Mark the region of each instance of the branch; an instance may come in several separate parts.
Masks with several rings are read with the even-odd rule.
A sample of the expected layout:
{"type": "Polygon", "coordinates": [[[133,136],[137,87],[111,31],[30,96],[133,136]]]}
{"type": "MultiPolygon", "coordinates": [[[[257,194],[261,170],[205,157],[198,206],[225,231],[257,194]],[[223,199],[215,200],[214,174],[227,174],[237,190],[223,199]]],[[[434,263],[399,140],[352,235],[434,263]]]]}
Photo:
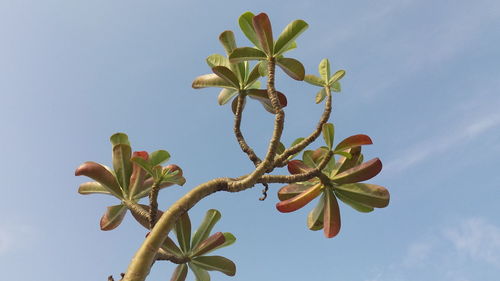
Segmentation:
{"type": "Polygon", "coordinates": [[[234,132],[237,140],[243,152],[244,152],[248,155],[249,159],[253,162],[256,167],[261,163],[261,159],[256,155],[252,148],[248,146],[240,129],[241,121],[242,120],[243,104],[245,98],[243,95],[239,94],[237,98],[237,104],[234,122],[234,132]]]}
{"type": "Polygon", "coordinates": [[[160,181],[156,181],[153,185],[150,192],[149,197],[150,206],[149,215],[149,227],[151,230],[154,226],[157,218],[158,206],[157,200],[160,187],[160,181]]]}
{"type": "Polygon", "coordinates": [[[179,264],[183,264],[188,262],[191,260],[187,257],[184,257],[180,258],[160,248],[157,255],[156,260],[167,260],[173,262],[171,263],[179,264]]]}

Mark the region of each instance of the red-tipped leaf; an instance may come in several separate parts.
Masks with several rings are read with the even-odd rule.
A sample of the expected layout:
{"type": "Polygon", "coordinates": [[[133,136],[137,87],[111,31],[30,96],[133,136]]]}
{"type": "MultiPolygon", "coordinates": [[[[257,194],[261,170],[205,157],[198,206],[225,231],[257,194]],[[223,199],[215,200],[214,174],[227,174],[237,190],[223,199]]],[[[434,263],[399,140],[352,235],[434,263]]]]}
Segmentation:
{"type": "Polygon", "coordinates": [[[253,17],[253,26],[256,33],[257,38],[263,51],[268,55],[272,55],[273,53],[274,40],[273,39],[271,24],[267,14],[261,13],[253,17]]]}
{"type": "Polygon", "coordinates": [[[287,200],[276,203],[276,207],[279,211],[284,213],[291,212],[295,211],[303,207],[318,196],[321,192],[322,184],[316,184],[303,192],[299,195],[287,200]]]}
{"type": "Polygon", "coordinates": [[[106,231],[108,231],[114,229],[120,225],[125,215],[127,210],[126,206],[122,205],[116,205],[108,207],[105,213],[101,218],[100,222],[100,226],[101,230],[106,231]]]}
{"type": "Polygon", "coordinates": [[[293,160],[288,163],[288,171],[292,174],[298,174],[305,173],[313,169],[311,168],[304,163],[303,161],[299,160],[293,160]]]}
{"type": "Polygon", "coordinates": [[[298,195],[307,190],[307,189],[311,187],[303,184],[290,184],[281,188],[278,192],[278,197],[280,201],[282,201],[290,199],[298,195]]]}
{"type": "Polygon", "coordinates": [[[340,214],[338,203],[332,191],[328,189],[325,193],[325,205],[323,222],[324,226],[323,225],[324,233],[325,237],[330,238],[336,236],[339,232],[341,227],[341,223],[340,214]]]}
{"type": "Polygon", "coordinates": [[[197,247],[192,250],[192,256],[199,256],[204,254],[220,246],[225,243],[225,238],[222,232],[218,232],[203,240],[197,247]]]}
{"type": "Polygon", "coordinates": [[[334,176],[332,179],[335,183],[340,184],[356,183],[370,179],[377,175],[382,169],[382,163],[377,157],[371,160],[361,164],[334,176]]]}
{"type": "Polygon", "coordinates": [[[77,168],[75,172],[75,176],[79,176],[83,175],[93,179],[100,183],[110,192],[117,197],[121,198],[123,196],[121,189],[117,180],[115,176],[104,166],[100,164],[93,162],[88,161],[84,163],[77,168]]]}
{"type": "Polygon", "coordinates": [[[368,145],[372,144],[372,141],[370,137],[366,135],[362,134],[357,134],[359,135],[354,135],[347,138],[342,141],[335,147],[335,151],[341,151],[358,146],[364,145],[368,145]]]}

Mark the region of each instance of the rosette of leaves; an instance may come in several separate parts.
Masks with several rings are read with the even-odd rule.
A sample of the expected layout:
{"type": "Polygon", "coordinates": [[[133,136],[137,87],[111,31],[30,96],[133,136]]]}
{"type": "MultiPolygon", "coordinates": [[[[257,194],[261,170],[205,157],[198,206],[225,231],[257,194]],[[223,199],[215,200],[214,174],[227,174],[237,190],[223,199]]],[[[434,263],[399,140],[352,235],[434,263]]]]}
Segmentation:
{"type": "Polygon", "coordinates": [[[211,235],[210,234],[214,226],[221,217],[220,212],[214,209],[208,210],[205,217],[193,236],[191,236],[191,222],[187,212],[182,215],[177,221],[174,227],[174,231],[178,241],[178,247],[169,236],[160,249],[179,260],[185,261],[177,266],[171,278],[171,281],[185,281],[189,267],[195,276],[197,281],[210,281],[210,276],[208,271],[218,271],[230,276],[234,276],[236,272],[236,267],[233,261],[221,256],[206,255],[218,249],[234,244],[236,238],[230,233],[217,232],[211,235]]]}
{"type": "Polygon", "coordinates": [[[320,63],[318,67],[319,72],[320,76],[319,77],[315,75],[309,74],[305,74],[304,81],[310,84],[321,87],[323,88],[316,94],[315,102],[318,103],[322,102],[326,96],[326,91],[341,92],[341,86],[339,81],[345,74],[345,70],[340,70],[336,71],[332,76],[330,73],[330,64],[328,59],[323,59],[320,63]]]}
{"type": "MultiPolygon", "coordinates": [[[[334,237],[339,233],[341,224],[339,207],[337,198],[358,211],[363,212],[370,212],[377,208],[382,208],[387,206],[389,202],[389,193],[386,188],[378,185],[361,182],[371,179],[382,170],[382,162],[377,157],[364,163],[361,151],[361,146],[373,143],[368,136],[360,134],[346,138],[335,147],[334,153],[343,155],[335,162],[333,157],[321,172],[323,175],[322,179],[316,177],[306,182],[296,183],[284,186],[278,192],[278,196],[281,201],[276,206],[280,212],[293,212],[303,207],[316,198],[320,198],[315,208],[309,213],[307,221],[308,228],[314,231],[324,229],[324,235],[328,238],[334,237]]],[[[331,149],[331,144],[334,140],[331,132],[327,147],[322,147],[314,151],[304,151],[302,160],[293,160],[288,163],[288,169],[291,174],[301,174],[316,168],[321,161],[331,149]]]]}
{"type": "Polygon", "coordinates": [[[94,162],[85,162],[76,169],[75,176],[86,176],[93,179],[94,181],[82,183],[79,187],[78,192],[83,195],[94,194],[104,194],[113,196],[120,200],[121,204],[109,206],[100,221],[100,226],[101,230],[111,230],[119,226],[123,219],[129,206],[134,205],[138,208],[130,209],[135,218],[143,225],[147,223],[147,219],[138,212],[145,213],[149,212],[149,206],[137,204],[140,199],[147,196],[157,179],[136,163],[131,161],[131,158],[137,159],[141,159],[152,166],[153,175],[157,174],[163,176],[160,182],[160,188],[164,188],[175,184],[182,185],[186,182],[182,174],[182,170],[176,165],[169,165],[161,168],[161,164],[169,160],[170,156],[168,152],[164,150],[159,150],[154,152],[149,155],[146,151],[141,151],[132,153],[131,147],[127,135],[123,133],[117,133],[110,137],[112,145],[112,157],[113,169],[101,164],[94,162]]]}
{"type": "MultiPolygon", "coordinates": [[[[212,68],[213,74],[206,74],[198,77],[192,82],[192,87],[196,89],[210,87],[215,87],[222,88],[219,94],[218,99],[219,105],[224,105],[233,99],[232,106],[233,113],[236,113],[237,100],[234,96],[240,95],[258,100],[269,113],[275,113],[266,90],[259,89],[261,81],[257,81],[260,77],[258,65],[254,66],[251,70],[247,61],[242,61],[233,63],[225,56],[218,54],[212,54],[206,60],[208,65],[212,68]]],[[[224,48],[227,56],[236,49],[236,44],[233,32],[228,30],[221,33],[219,39],[224,48]]],[[[287,103],[286,95],[278,91],[278,98],[281,106],[285,107],[287,103]]]]}
{"type": "Polygon", "coordinates": [[[276,64],[288,75],[292,78],[300,81],[304,80],[305,70],[303,65],[296,59],[283,57],[283,53],[296,48],[295,39],[308,28],[308,24],[302,20],[296,20],[287,25],[275,42],[270,21],[266,13],[262,13],[255,15],[249,11],[240,16],[239,23],[241,29],[245,35],[256,47],[248,47],[236,48],[230,53],[229,58],[231,62],[239,62],[243,61],[256,60],[260,61],[259,68],[262,76],[267,75],[267,61],[271,60],[275,60],[276,64]]]}

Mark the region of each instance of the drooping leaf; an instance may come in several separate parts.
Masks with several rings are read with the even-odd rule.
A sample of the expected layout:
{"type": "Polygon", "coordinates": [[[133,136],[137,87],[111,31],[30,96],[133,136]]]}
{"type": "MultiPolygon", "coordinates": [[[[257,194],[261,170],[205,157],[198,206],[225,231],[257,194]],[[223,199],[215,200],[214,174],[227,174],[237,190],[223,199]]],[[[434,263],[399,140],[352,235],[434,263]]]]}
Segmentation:
{"type": "Polygon", "coordinates": [[[254,14],[250,12],[245,12],[240,16],[238,21],[240,27],[242,31],[245,35],[255,46],[259,47],[259,42],[257,38],[257,36],[253,26],[253,20],[254,14]]]}
{"type": "Polygon", "coordinates": [[[335,183],[340,184],[355,183],[367,180],[372,178],[380,172],[382,168],[382,163],[377,157],[371,160],[354,167],[334,176],[332,179],[335,183]]]}
{"type": "Polygon", "coordinates": [[[110,142],[112,143],[112,147],[113,146],[120,144],[130,145],[130,143],[126,134],[122,133],[114,133],[110,138],[110,142]]]}
{"type": "Polygon", "coordinates": [[[321,87],[324,87],[326,83],[323,79],[315,75],[307,74],[304,77],[304,81],[310,84],[321,87]]]}
{"type": "Polygon", "coordinates": [[[374,208],[363,204],[356,201],[344,195],[336,190],[334,190],[336,197],[346,204],[350,206],[354,209],[360,212],[366,213],[371,212],[375,209],[374,208]]]}
{"type": "Polygon", "coordinates": [[[84,163],[77,168],[75,172],[75,176],[83,175],[93,179],[98,182],[116,197],[121,198],[123,197],[123,193],[115,176],[111,173],[109,169],[102,165],[97,163],[88,161],[84,163]]]}
{"type": "MultiPolygon", "coordinates": [[[[238,102],[238,98],[234,98],[232,102],[231,107],[233,114],[236,114],[236,111],[238,102]]],[[[241,106],[243,111],[244,108],[246,103],[246,98],[247,97],[243,98],[243,101],[241,106]]]]}
{"type": "Polygon", "coordinates": [[[315,231],[319,230],[323,228],[324,211],[325,201],[325,196],[323,193],[314,209],[309,212],[307,220],[307,225],[309,229],[315,231]]]}
{"type": "Polygon", "coordinates": [[[331,123],[325,123],[322,128],[322,131],[323,137],[329,149],[332,149],[334,137],[334,125],[331,123]]]}
{"type": "Polygon", "coordinates": [[[207,271],[206,270],[201,268],[197,265],[192,262],[190,262],[188,263],[189,267],[194,274],[196,279],[196,281],[210,281],[210,277],[207,271]]]}
{"type": "Polygon", "coordinates": [[[222,66],[217,66],[212,68],[212,71],[221,78],[225,80],[227,82],[231,84],[232,84],[232,86],[238,89],[240,88],[240,86],[238,78],[229,68],[222,66]]]}
{"type": "Polygon", "coordinates": [[[274,43],[271,24],[267,14],[261,13],[253,17],[252,21],[253,25],[259,45],[265,53],[269,56],[273,55],[273,47],[274,43]]]}
{"type": "Polygon", "coordinates": [[[290,58],[278,58],[276,61],[277,65],[281,67],[284,72],[292,78],[296,80],[300,81],[304,80],[305,72],[304,66],[298,60],[290,58]]]}
{"type": "Polygon", "coordinates": [[[300,194],[310,188],[311,187],[303,184],[294,183],[296,184],[290,184],[283,187],[278,191],[278,197],[280,201],[282,201],[287,200],[296,196],[300,194]]]}
{"type": "MultiPolygon", "coordinates": [[[[250,89],[248,90],[247,91],[247,95],[251,98],[258,100],[264,107],[267,111],[271,113],[275,113],[274,109],[272,105],[271,101],[268,96],[267,90],[255,89],[250,89]]],[[[287,103],[287,101],[286,96],[282,93],[277,91],[278,100],[280,104],[281,108],[286,107],[287,103]]]]}
{"type": "Polygon", "coordinates": [[[229,59],[231,63],[236,63],[244,61],[253,60],[263,60],[267,58],[267,55],[262,51],[258,49],[250,47],[240,47],[242,48],[237,48],[233,50],[233,52],[229,55],[229,59]]]}
{"type": "Polygon", "coordinates": [[[320,63],[318,67],[318,69],[323,81],[329,81],[330,75],[330,64],[328,60],[329,59],[323,59],[320,63]]]}
{"type": "Polygon", "coordinates": [[[330,238],[334,237],[339,233],[341,226],[340,213],[338,203],[335,196],[331,190],[325,190],[325,203],[323,223],[324,225],[324,233],[325,237],[330,238]]]}
{"type": "Polygon", "coordinates": [[[189,216],[187,212],[185,212],[182,216],[181,215],[175,224],[174,228],[179,244],[181,248],[184,253],[188,253],[190,251],[191,237],[191,222],[189,216]]]}
{"type": "Polygon", "coordinates": [[[214,74],[208,74],[197,77],[194,81],[193,80],[192,87],[196,89],[209,87],[230,88],[236,88],[233,84],[228,82],[224,79],[220,78],[218,75],[214,74]]]}
{"type": "Polygon", "coordinates": [[[185,264],[179,264],[174,271],[170,280],[171,281],[185,281],[187,274],[188,270],[188,266],[185,264]]]}
{"type": "Polygon", "coordinates": [[[329,79],[328,83],[329,85],[333,85],[333,84],[341,79],[345,75],[345,71],[344,70],[340,70],[338,71],[329,79]]]}
{"type": "Polygon", "coordinates": [[[218,96],[218,101],[219,105],[223,105],[225,104],[235,96],[237,95],[237,90],[235,89],[229,89],[225,88],[221,90],[218,96]]]}
{"type": "Polygon", "coordinates": [[[366,135],[362,134],[357,134],[359,135],[355,135],[348,137],[342,141],[335,147],[335,151],[341,151],[358,146],[367,145],[369,145],[373,143],[370,137],[366,135]]]}
{"type": "Polygon", "coordinates": [[[288,163],[288,171],[292,174],[300,174],[308,172],[313,169],[302,161],[298,160],[293,160],[288,163]]]}
{"type": "Polygon", "coordinates": [[[282,201],[276,204],[276,208],[281,212],[292,212],[297,210],[303,207],[319,195],[321,191],[322,184],[316,184],[309,188],[305,191],[298,195],[290,199],[282,201]]]}
{"type": "Polygon", "coordinates": [[[390,197],[389,192],[383,187],[378,185],[361,183],[356,183],[352,184],[345,184],[336,186],[336,190],[343,195],[355,201],[360,203],[371,207],[382,208],[386,207],[389,203],[390,197]]]}
{"type": "Polygon", "coordinates": [[[335,92],[341,92],[341,86],[340,82],[336,81],[338,82],[333,83],[331,86],[331,90],[335,92]]]}
{"type": "Polygon", "coordinates": [[[206,59],[207,64],[212,68],[218,66],[230,67],[229,66],[229,62],[227,58],[219,54],[213,54],[209,56],[206,59]]]}
{"type": "Polygon", "coordinates": [[[278,38],[275,44],[274,51],[274,55],[279,55],[283,53],[295,40],[298,36],[308,28],[308,24],[302,20],[295,20],[285,27],[285,28],[278,38]]]}
{"type": "Polygon", "coordinates": [[[322,102],[326,96],[326,92],[324,88],[322,88],[316,95],[315,99],[315,103],[318,104],[322,102]]]}
{"type": "Polygon", "coordinates": [[[210,234],[214,226],[219,220],[221,217],[221,215],[219,211],[214,209],[209,209],[211,210],[208,210],[202,222],[196,231],[192,239],[192,243],[191,248],[193,249],[197,247],[199,243],[206,239],[210,234]]]}
{"type": "Polygon", "coordinates": [[[200,242],[192,251],[190,256],[199,256],[204,254],[220,246],[225,243],[225,238],[222,232],[218,232],[200,242]]]}
{"type": "Polygon", "coordinates": [[[227,55],[228,55],[237,47],[233,31],[227,30],[223,32],[222,32],[219,37],[219,40],[223,46],[225,50],[227,55]]]}
{"type": "Polygon", "coordinates": [[[120,225],[126,213],[127,209],[125,205],[119,204],[121,205],[116,205],[108,207],[105,213],[102,217],[100,221],[100,226],[101,230],[106,231],[112,230],[120,225]]]}
{"type": "Polygon", "coordinates": [[[103,186],[100,183],[96,182],[84,182],[86,183],[82,183],[79,187],[78,192],[83,195],[92,194],[106,194],[111,195],[111,193],[103,186]]]}
{"type": "Polygon", "coordinates": [[[229,276],[234,276],[236,272],[236,267],[234,263],[230,260],[224,257],[220,256],[200,256],[192,259],[192,263],[196,264],[199,267],[209,271],[218,271],[223,273],[229,276]]]}

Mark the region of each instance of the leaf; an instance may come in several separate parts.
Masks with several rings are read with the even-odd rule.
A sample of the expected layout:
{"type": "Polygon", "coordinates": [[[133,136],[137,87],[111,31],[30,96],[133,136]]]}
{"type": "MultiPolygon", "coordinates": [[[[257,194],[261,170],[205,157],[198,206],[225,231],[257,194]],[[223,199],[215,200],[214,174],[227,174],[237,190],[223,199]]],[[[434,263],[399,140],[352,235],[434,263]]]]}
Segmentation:
{"type": "Polygon", "coordinates": [[[196,89],[209,87],[230,88],[236,88],[234,85],[219,77],[218,75],[214,74],[208,74],[197,77],[194,81],[193,80],[192,87],[196,89]]]}
{"type": "Polygon", "coordinates": [[[361,152],[361,148],[362,147],[358,146],[345,150],[344,152],[349,154],[351,156],[350,158],[346,156],[340,157],[337,162],[334,169],[333,168],[330,174],[330,178],[331,178],[337,174],[354,167],[362,163],[358,163],[358,162],[362,156],[361,152]]]}
{"type": "Polygon", "coordinates": [[[336,184],[341,184],[354,183],[364,181],[372,178],[380,172],[382,168],[382,163],[377,157],[371,160],[354,167],[334,176],[332,179],[336,184]]]}
{"type": "Polygon", "coordinates": [[[225,238],[222,232],[218,232],[200,242],[195,249],[194,247],[190,255],[191,257],[198,256],[202,255],[220,246],[225,243],[225,238]]]}
{"type": "Polygon", "coordinates": [[[227,30],[223,32],[222,32],[219,37],[219,40],[223,46],[225,50],[227,55],[228,55],[237,47],[233,31],[227,30]]]}
{"type": "Polygon", "coordinates": [[[322,88],[316,95],[315,99],[315,103],[318,104],[322,102],[326,96],[326,92],[324,88],[322,88]]]}
{"type": "Polygon", "coordinates": [[[285,28],[279,36],[275,44],[274,49],[274,54],[279,55],[283,53],[292,43],[294,43],[295,39],[308,28],[308,24],[302,20],[295,20],[286,26],[285,28]]]}
{"type": "Polygon", "coordinates": [[[334,125],[331,123],[325,123],[322,127],[322,132],[325,142],[330,150],[332,149],[334,138],[334,125]]]}
{"type": "Polygon", "coordinates": [[[308,228],[311,230],[315,231],[319,230],[323,228],[324,211],[325,201],[325,196],[323,193],[322,195],[314,209],[308,214],[307,223],[308,228]]]}
{"type": "Polygon", "coordinates": [[[305,72],[304,66],[298,60],[290,58],[278,58],[276,61],[278,66],[280,66],[284,72],[292,78],[296,80],[300,81],[304,80],[305,72]]]}
{"type": "Polygon", "coordinates": [[[206,254],[231,245],[235,243],[236,239],[234,235],[233,234],[228,232],[224,232],[223,234],[225,239],[225,242],[221,245],[215,248],[210,250],[205,253],[206,254]]]}
{"type": "Polygon", "coordinates": [[[297,44],[296,42],[292,42],[292,43],[282,50],[282,52],[280,52],[280,56],[281,55],[287,52],[296,48],[297,48],[297,44]]]}
{"type": "Polygon", "coordinates": [[[286,148],[285,147],[283,143],[281,142],[280,141],[276,150],[276,154],[279,155],[283,154],[286,148]]]}
{"type": "Polygon", "coordinates": [[[210,281],[210,277],[207,271],[194,264],[193,262],[189,262],[188,264],[190,268],[193,272],[197,281],[210,281]]]}
{"type": "Polygon", "coordinates": [[[325,205],[323,222],[324,226],[324,233],[325,237],[330,238],[334,237],[339,233],[341,226],[340,213],[338,203],[332,191],[327,189],[325,192],[325,205]]]}
{"type": "Polygon", "coordinates": [[[267,61],[263,60],[256,65],[258,65],[259,75],[263,77],[268,76],[268,65],[267,61]]]}
{"type": "Polygon", "coordinates": [[[219,105],[223,105],[225,104],[235,96],[236,96],[238,92],[237,91],[236,89],[229,89],[225,88],[221,90],[218,96],[218,101],[219,105]]]}
{"type": "MultiPolygon", "coordinates": [[[[132,166],[132,173],[130,179],[130,185],[128,195],[129,195],[129,199],[132,199],[143,186],[145,178],[146,178],[146,170],[145,170],[140,166],[136,163],[131,160],[132,166]]],[[[146,162],[149,158],[149,154],[145,151],[137,151],[132,154],[132,158],[142,158],[146,162]]]]}
{"type": "Polygon", "coordinates": [[[298,195],[290,199],[276,203],[276,207],[279,211],[284,213],[288,212],[292,212],[297,210],[303,207],[319,195],[323,186],[321,183],[319,183],[309,188],[305,191],[298,195]]]}
{"type": "Polygon", "coordinates": [[[244,61],[253,60],[262,60],[267,59],[267,55],[262,51],[258,49],[250,47],[240,47],[242,48],[237,48],[233,50],[233,52],[229,55],[229,59],[231,63],[236,63],[244,61]]]}
{"type": "Polygon", "coordinates": [[[335,147],[335,151],[341,151],[358,146],[365,145],[369,145],[373,143],[370,137],[366,135],[362,134],[357,134],[359,135],[355,135],[348,137],[342,141],[335,147]]]}
{"type": "Polygon", "coordinates": [[[219,54],[213,54],[209,56],[206,59],[207,64],[212,68],[218,66],[230,67],[229,66],[229,62],[227,58],[219,54]]]}
{"type": "Polygon", "coordinates": [[[254,14],[250,12],[246,12],[240,16],[238,21],[240,27],[242,31],[245,35],[254,45],[258,47],[259,43],[255,30],[253,26],[253,20],[254,14]]]}
{"type": "Polygon", "coordinates": [[[389,192],[384,187],[377,185],[373,184],[357,183],[352,184],[347,184],[336,186],[336,190],[341,194],[355,201],[360,203],[371,207],[382,208],[386,207],[389,203],[390,197],[389,192]]]}
{"type": "Polygon", "coordinates": [[[256,81],[260,78],[259,68],[259,64],[258,64],[254,66],[254,67],[248,76],[247,80],[246,81],[246,86],[250,86],[256,81]]]}
{"type": "Polygon", "coordinates": [[[180,246],[183,252],[184,253],[188,253],[190,249],[191,235],[191,224],[189,216],[187,212],[185,212],[182,216],[181,215],[175,224],[174,229],[180,246]]]}
{"type": "Polygon", "coordinates": [[[334,154],[340,155],[348,159],[351,159],[352,157],[353,156],[349,153],[344,151],[334,151],[334,154]]]}
{"type": "MultiPolygon", "coordinates": [[[[238,100],[236,97],[235,99],[233,99],[231,106],[233,114],[236,114],[236,112],[238,100]]],[[[247,97],[243,98],[242,109],[241,108],[242,112],[244,108],[246,103],[246,98],[247,97]]]]}
{"type": "Polygon", "coordinates": [[[331,90],[335,92],[341,92],[341,86],[340,82],[336,81],[338,82],[333,83],[331,86],[331,90]]]}
{"type": "Polygon", "coordinates": [[[211,271],[218,271],[223,273],[229,276],[234,276],[236,272],[236,267],[234,263],[230,260],[224,257],[220,256],[202,256],[198,257],[192,258],[192,262],[201,268],[211,271]]]}
{"type": "Polygon", "coordinates": [[[272,32],[271,24],[267,14],[261,13],[255,16],[254,16],[252,20],[257,39],[259,43],[259,47],[269,56],[273,56],[273,48],[274,42],[272,32]]]}
{"type": "Polygon", "coordinates": [[[98,182],[110,192],[110,193],[119,198],[123,198],[123,193],[115,176],[104,166],[100,164],[93,162],[88,161],[84,163],[77,168],[75,172],[75,176],[79,176],[83,175],[93,179],[98,182]]]}
{"type": "Polygon", "coordinates": [[[346,204],[350,206],[357,211],[365,213],[371,212],[375,209],[373,207],[367,206],[358,202],[357,202],[350,198],[344,195],[336,190],[334,190],[336,197],[338,198],[346,204]]]}
{"type": "Polygon", "coordinates": [[[100,226],[101,230],[106,231],[112,230],[120,225],[126,213],[127,209],[125,205],[119,204],[121,205],[116,205],[108,207],[105,213],[102,217],[100,221],[100,226]]]}
{"type": "Polygon", "coordinates": [[[112,161],[114,170],[117,178],[120,185],[123,189],[126,194],[130,183],[130,178],[132,171],[132,163],[130,162],[131,154],[132,154],[130,145],[124,144],[118,144],[113,146],[112,161]]]}
{"type": "Polygon", "coordinates": [[[306,150],[308,151],[304,151],[303,156],[303,163],[307,166],[311,168],[316,168],[317,165],[313,158],[313,153],[315,153],[311,150],[306,150]]]}
{"type": "Polygon", "coordinates": [[[170,280],[171,281],[185,281],[187,275],[188,267],[186,264],[179,264],[174,271],[170,280]]]}
{"type": "Polygon", "coordinates": [[[323,59],[320,63],[318,67],[318,70],[320,75],[325,82],[326,84],[329,80],[330,76],[330,64],[328,60],[329,59],[323,59]]]}
{"type": "MultiPolygon", "coordinates": [[[[247,95],[251,98],[258,100],[264,107],[267,111],[274,114],[275,112],[273,107],[271,101],[268,96],[267,90],[255,89],[251,89],[247,90],[247,95]]],[[[286,97],[283,93],[276,91],[281,108],[286,107],[287,103],[287,101],[286,97]]]]}
{"type": "Polygon", "coordinates": [[[345,73],[345,71],[344,70],[340,70],[338,71],[332,76],[328,82],[329,85],[332,85],[339,80],[344,77],[345,73]]]}
{"type": "Polygon", "coordinates": [[[139,156],[134,156],[131,158],[131,162],[136,164],[146,171],[148,174],[153,175],[153,166],[149,161],[149,159],[145,159],[139,156]]]}
{"type": "Polygon", "coordinates": [[[288,163],[288,171],[292,174],[300,174],[308,172],[313,169],[312,168],[306,165],[303,161],[299,160],[293,160],[288,163]]]}
{"type": "MultiPolygon", "coordinates": [[[[296,139],[292,142],[292,143],[290,147],[292,147],[298,144],[304,140],[306,138],[301,137],[296,139]]],[[[300,151],[298,152],[293,155],[289,156],[288,160],[289,158],[289,160],[295,158],[300,152],[300,151]]]]}
{"type": "Polygon", "coordinates": [[[311,187],[303,184],[295,183],[294,184],[290,184],[283,187],[278,191],[278,197],[280,201],[284,201],[292,198],[298,195],[307,190],[307,189],[311,187]]]}
{"type": "Polygon", "coordinates": [[[123,144],[130,145],[130,143],[128,139],[128,136],[124,133],[114,133],[110,138],[110,140],[112,144],[112,146],[118,145],[119,144],[123,144]]]}
{"type": "Polygon", "coordinates": [[[167,252],[176,256],[180,258],[185,256],[179,248],[172,239],[168,236],[167,237],[161,246],[162,249],[167,252]]]}
{"type": "Polygon", "coordinates": [[[304,77],[304,81],[308,83],[316,86],[323,87],[325,86],[326,82],[319,77],[314,75],[308,74],[307,73],[304,77]]]}
{"type": "Polygon", "coordinates": [[[82,183],[79,187],[78,192],[83,195],[94,194],[106,194],[111,195],[111,193],[103,186],[100,183],[96,182],[85,182],[87,183],[82,183]]]}
{"type": "Polygon", "coordinates": [[[199,243],[207,238],[212,230],[215,224],[219,221],[221,217],[221,213],[217,210],[213,209],[209,209],[211,210],[208,210],[202,222],[196,231],[192,239],[191,249],[192,248],[193,249],[197,247],[199,243]]]}
{"type": "Polygon", "coordinates": [[[149,157],[149,161],[152,166],[160,165],[169,160],[170,159],[170,155],[167,151],[163,150],[159,150],[152,152],[150,156],[149,157]]]}
{"type": "Polygon", "coordinates": [[[217,66],[212,68],[212,71],[221,78],[225,80],[229,83],[233,85],[236,89],[239,89],[240,87],[239,81],[237,77],[229,68],[222,66],[217,66]]]}

